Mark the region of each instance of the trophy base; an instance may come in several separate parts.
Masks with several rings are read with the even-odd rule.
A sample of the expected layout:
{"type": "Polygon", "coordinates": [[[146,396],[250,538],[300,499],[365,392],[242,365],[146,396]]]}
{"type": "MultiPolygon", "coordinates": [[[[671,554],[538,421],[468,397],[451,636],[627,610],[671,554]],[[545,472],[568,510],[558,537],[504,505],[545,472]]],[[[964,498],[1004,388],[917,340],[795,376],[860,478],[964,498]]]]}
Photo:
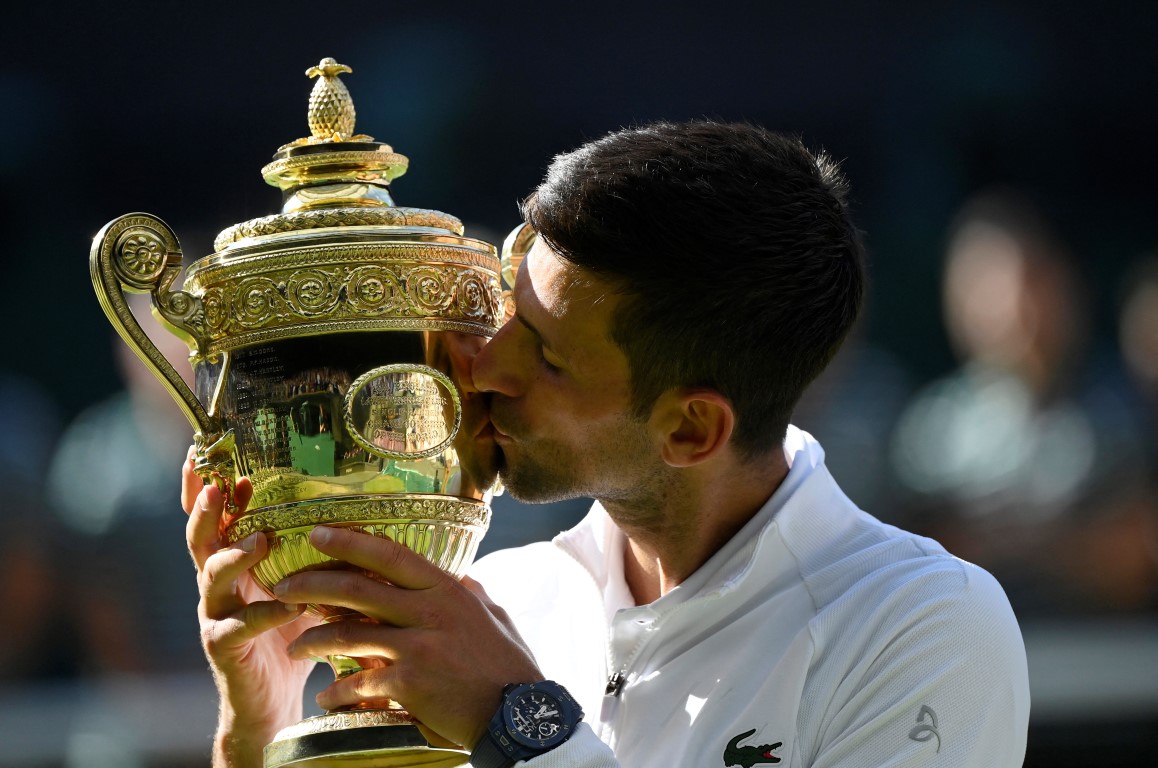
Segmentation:
{"type": "Polygon", "coordinates": [[[264,768],[436,768],[448,768],[467,765],[470,754],[464,750],[431,746],[407,714],[400,710],[356,710],[347,712],[337,712],[310,718],[281,731],[264,752],[264,768]]]}

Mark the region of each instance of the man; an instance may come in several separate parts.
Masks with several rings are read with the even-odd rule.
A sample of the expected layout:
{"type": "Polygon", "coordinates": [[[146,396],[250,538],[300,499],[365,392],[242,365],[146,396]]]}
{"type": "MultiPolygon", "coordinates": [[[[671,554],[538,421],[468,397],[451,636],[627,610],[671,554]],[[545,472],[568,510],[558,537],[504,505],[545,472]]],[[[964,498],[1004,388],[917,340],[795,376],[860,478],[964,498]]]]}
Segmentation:
{"type": "MultiPolygon", "coordinates": [[[[304,573],[284,580],[274,602],[254,593],[245,573],[266,551],[260,536],[219,551],[220,494],[185,472],[190,547],[200,572],[202,635],[223,699],[215,758],[219,765],[255,765],[275,730],[299,718],[308,657],[342,653],[383,662],[329,686],[317,700],[326,709],[394,698],[420,720],[431,738],[472,747],[476,766],[510,765],[488,724],[511,714],[507,685],[540,682],[557,700],[567,688],[586,714],[583,722],[563,722],[566,740],[515,754],[537,766],[730,766],[1021,765],[1029,700],[1024,649],[1005,595],[989,574],[949,556],[935,543],[881,524],[848,501],[825,469],[820,445],[788,424],[793,405],[837,349],[860,311],[864,256],[845,204],[846,186],[834,164],[791,140],[749,125],[697,122],[620,131],[557,158],[523,212],[537,236],[515,280],[516,316],[476,355],[472,385],[491,398],[491,431],[504,484],[515,496],[532,502],[588,495],[598,500],[585,521],[553,541],[489,556],[476,565],[476,582],[459,583],[390,541],[335,529],[315,530],[312,541],[323,551],[375,573],[390,584],[349,571],[304,573]],[[379,620],[380,624],[342,622],[303,629],[294,620],[308,601],[344,605],[379,620]]],[[[530,724],[562,714],[550,702],[520,714],[530,724]]]]}

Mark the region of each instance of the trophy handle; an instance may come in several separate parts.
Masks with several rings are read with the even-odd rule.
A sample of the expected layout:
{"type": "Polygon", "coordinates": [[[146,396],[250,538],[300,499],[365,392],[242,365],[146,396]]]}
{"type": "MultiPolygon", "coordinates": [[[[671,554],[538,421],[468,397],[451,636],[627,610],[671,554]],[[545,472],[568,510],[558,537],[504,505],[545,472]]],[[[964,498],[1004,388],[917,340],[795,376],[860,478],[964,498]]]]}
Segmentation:
{"type": "Polygon", "coordinates": [[[537,234],[528,223],[524,222],[514,228],[507,236],[502,244],[500,251],[501,273],[505,286],[501,296],[505,322],[513,317],[514,313],[513,291],[518,270],[523,260],[535,242],[537,234]]]}
{"type": "Polygon", "coordinates": [[[177,403],[196,431],[198,446],[219,442],[221,429],[182,378],[145,333],[129,308],[124,293],[150,293],[155,313],[166,328],[200,351],[202,347],[204,316],[201,299],[183,291],[172,291],[171,287],[181,269],[182,256],[178,241],[171,228],[158,218],[145,213],[132,213],[110,221],[95,237],[90,253],[90,272],[101,307],[120,336],[161,382],[177,403]]]}

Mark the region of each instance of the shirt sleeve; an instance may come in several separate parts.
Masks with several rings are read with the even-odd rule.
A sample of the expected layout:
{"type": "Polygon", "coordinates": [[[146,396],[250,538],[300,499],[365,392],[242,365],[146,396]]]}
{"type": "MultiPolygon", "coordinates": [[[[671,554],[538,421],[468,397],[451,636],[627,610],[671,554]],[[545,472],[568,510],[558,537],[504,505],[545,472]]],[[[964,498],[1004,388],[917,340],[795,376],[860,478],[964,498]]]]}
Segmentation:
{"type": "Polygon", "coordinates": [[[558,747],[531,760],[517,763],[528,768],[618,768],[619,764],[610,748],[599,739],[587,723],[583,722],[579,726],[572,737],[558,747]]]}
{"type": "Polygon", "coordinates": [[[958,561],[959,567],[926,574],[889,595],[887,610],[866,612],[864,625],[849,632],[865,639],[853,645],[843,678],[833,683],[815,722],[822,724],[802,764],[818,768],[862,768],[871,765],[971,768],[1023,765],[1029,710],[1028,672],[1022,637],[1006,596],[994,578],[984,570],[958,561]]]}

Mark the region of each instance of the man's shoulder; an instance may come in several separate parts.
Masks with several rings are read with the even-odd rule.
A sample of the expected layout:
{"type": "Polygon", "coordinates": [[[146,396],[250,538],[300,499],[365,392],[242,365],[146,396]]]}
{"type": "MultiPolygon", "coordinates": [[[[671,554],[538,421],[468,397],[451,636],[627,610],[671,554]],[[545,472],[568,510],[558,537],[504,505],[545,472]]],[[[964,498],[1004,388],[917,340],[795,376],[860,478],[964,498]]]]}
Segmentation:
{"type": "Polygon", "coordinates": [[[914,536],[888,539],[872,545],[812,575],[807,584],[817,606],[814,635],[820,645],[832,648],[841,647],[859,657],[880,653],[903,638],[919,647],[927,643],[950,642],[963,659],[971,655],[958,645],[967,637],[976,649],[987,648],[986,653],[1007,656],[1024,664],[1024,652],[1018,624],[1003,588],[992,574],[981,567],[953,556],[929,540],[914,536]]]}
{"type": "Polygon", "coordinates": [[[867,513],[856,510],[821,521],[806,521],[805,528],[820,522],[835,524],[841,530],[812,535],[798,527],[803,536],[788,535],[786,543],[796,559],[800,577],[812,598],[819,615],[828,612],[880,616],[883,608],[891,605],[901,612],[919,606],[939,605],[943,615],[960,613],[964,616],[986,613],[1013,619],[1007,597],[997,580],[985,569],[954,556],[937,542],[881,522],[867,513]]]}

